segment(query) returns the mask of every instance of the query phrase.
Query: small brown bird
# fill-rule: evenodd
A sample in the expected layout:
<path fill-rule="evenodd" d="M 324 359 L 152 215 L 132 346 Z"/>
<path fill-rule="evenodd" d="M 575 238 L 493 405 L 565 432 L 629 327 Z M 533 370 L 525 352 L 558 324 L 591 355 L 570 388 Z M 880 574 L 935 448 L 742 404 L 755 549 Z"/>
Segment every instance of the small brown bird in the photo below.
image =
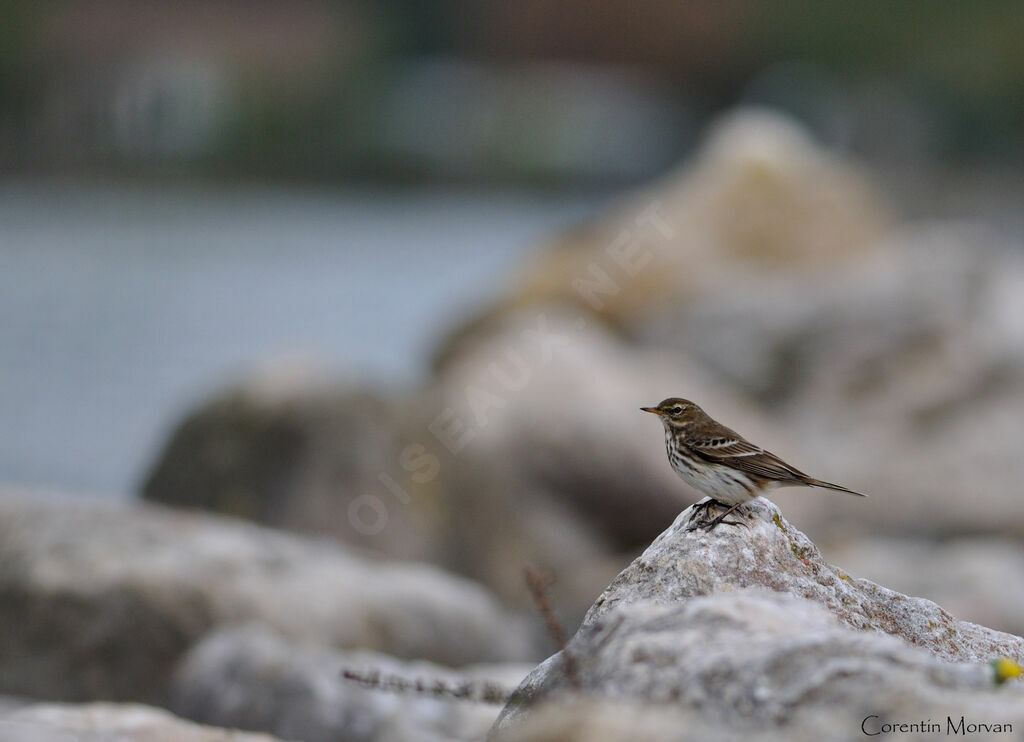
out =
<path fill-rule="evenodd" d="M 655 407 L 640 407 L 643 411 L 659 415 L 664 425 L 667 451 L 671 466 L 684 481 L 712 499 L 695 505 L 688 532 L 699 528 L 709 531 L 721 523 L 745 525 L 739 521 L 725 519 L 740 506 L 779 487 L 802 486 L 825 488 L 864 497 L 862 493 L 808 476 L 771 453 L 749 442 L 734 431 L 718 423 L 692 402 L 679 398 L 668 398 Z M 693 523 L 699 512 L 705 514 L 709 507 L 729 507 L 715 519 Z"/>

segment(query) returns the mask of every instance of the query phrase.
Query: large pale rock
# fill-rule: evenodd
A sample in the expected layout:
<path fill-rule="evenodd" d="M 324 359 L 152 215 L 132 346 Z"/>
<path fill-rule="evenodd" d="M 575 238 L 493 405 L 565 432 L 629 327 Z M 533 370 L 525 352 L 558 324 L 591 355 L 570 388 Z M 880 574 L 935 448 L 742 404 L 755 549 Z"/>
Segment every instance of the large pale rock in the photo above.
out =
<path fill-rule="evenodd" d="M 481 586 L 424 565 L 380 562 L 357 556 L 332 543 L 309 541 L 238 522 L 177 512 L 140 504 L 129 505 L 1 492 L 0 497 L 0 691 L 58 699 L 158 699 L 164 691 L 171 668 L 189 648 L 214 627 L 246 622 L 260 622 L 291 638 L 320 646 L 375 649 L 403 657 L 425 658 L 454 666 L 478 661 L 522 659 L 533 654 L 525 631 Z"/>
<path fill-rule="evenodd" d="M 281 361 L 264 367 L 200 405 L 179 422 L 146 478 L 141 491 L 145 499 L 176 506 L 199 508 L 253 520 L 262 524 L 318 535 L 327 535 L 399 558 L 422 559 L 432 551 L 432 523 L 416 502 L 392 503 L 385 530 L 376 528 L 376 513 L 365 511 L 354 525 L 351 508 L 359 508 L 359 498 L 386 492 L 380 477 L 398 468 L 399 431 L 403 430 L 401 411 L 409 402 L 366 385 L 335 379 L 309 365 Z M 372 527 L 358 527 L 364 521 Z"/>
<path fill-rule="evenodd" d="M 764 399 L 778 407 L 815 405 L 814 415 L 849 414 L 856 422 L 877 420 L 881 415 L 902 420 L 983 384 L 990 367 L 1008 354 L 1007 344 L 982 329 L 991 321 L 984 296 L 1000 271 L 1009 268 L 992 248 L 992 239 L 983 230 L 956 225 L 936 225 L 893 232 L 879 250 L 826 281 L 808 280 L 807 276 L 790 273 L 750 275 L 736 271 L 729 291 L 710 292 L 685 310 L 648 317 L 641 330 L 647 342 L 685 349 L 688 356 L 749 395 Z"/>
<path fill-rule="evenodd" d="M 890 219 L 882 197 L 857 166 L 821 148 L 796 121 L 765 110 L 745 109 L 729 114 L 714 124 L 694 157 L 673 173 L 613 205 L 586 224 L 555 239 L 538 253 L 511 291 L 506 306 L 551 302 L 554 298 L 573 301 L 597 313 L 605 322 L 628 329 L 652 312 L 667 306 L 679 307 L 704 294 L 727 289 L 735 272 L 796 273 L 809 277 L 834 276 L 873 252 L 873 243 L 888 229 Z"/>
<path fill-rule="evenodd" d="M 1008 724 L 1018 731 L 1024 723 L 1024 685 L 995 686 L 993 669 L 985 663 L 951 664 L 887 635 L 850 630 L 812 600 L 742 589 L 734 593 L 700 597 L 672 605 L 644 601 L 619 604 L 588 623 L 568 646 L 575 662 L 572 674 L 567 673 L 565 652 L 550 658 L 524 681 L 498 721 L 495 740 L 677 740 L 740 739 L 848 740 L 862 736 L 861 724 L 874 732 L 881 723 L 935 721 L 946 734 L 946 715 L 965 716 L 968 723 Z M 581 719 L 581 707 L 603 710 Z M 648 720 L 631 726 L 641 709 Z M 583 725 L 573 732 L 569 720 Z"/>
<path fill-rule="evenodd" d="M 426 662 L 403 662 L 377 653 L 328 651 L 296 645 L 262 629 L 228 629 L 214 634 L 189 653 L 175 675 L 170 707 L 182 716 L 213 725 L 267 731 L 286 738 L 315 742 L 433 742 L 483 739 L 502 706 L 458 699 L 441 694 L 409 692 L 398 693 L 344 679 L 342 671 L 353 670 L 387 679 L 400 678 L 414 685 L 418 681 L 429 689 L 441 680 L 451 689 L 480 686 L 485 681 L 498 688 L 513 689 L 532 667 L 518 664 L 469 666 L 456 671 Z"/>
<path fill-rule="evenodd" d="M 928 600 L 909 597 L 850 575 L 826 563 L 811 541 L 785 521 L 772 503 L 759 498 L 740 511 L 744 526 L 721 526 L 710 533 L 685 531 L 689 509 L 611 584 L 593 606 L 567 649 L 544 662 L 523 682 L 495 725 L 501 740 L 558 738 L 552 731 L 560 724 L 552 714 L 531 719 L 531 711 L 546 705 L 608 700 L 626 704 L 619 718 L 614 707 L 594 720 L 594 739 L 622 739 L 623 720 L 631 717 L 630 703 L 656 708 L 655 720 L 678 712 L 699 714 L 701 722 L 691 728 L 685 724 L 664 739 L 689 740 L 772 733 L 792 739 L 838 739 L 856 736 L 865 717 L 875 714 L 881 722 L 943 718 L 952 709 L 972 722 L 1024 724 L 1024 686 L 995 688 L 995 675 L 988 663 L 1002 655 L 1024 660 L 1024 639 L 959 620 Z"/>
<path fill-rule="evenodd" d="M 0 742 L 275 742 L 275 738 L 265 735 L 201 726 L 179 719 L 164 711 L 136 704 L 95 703 L 84 705 L 56 704 L 37 704 L 0 717 Z"/>
<path fill-rule="evenodd" d="M 761 497 L 744 506 L 740 520 L 748 526 L 717 527 L 710 533 L 685 531 L 691 509 L 684 511 L 667 531 L 657 538 L 645 552 L 616 577 L 587 613 L 585 627 L 616 606 L 643 600 L 667 603 L 749 587 L 758 587 L 814 601 L 830 611 L 842 624 L 854 629 L 890 634 L 948 661 L 979 662 L 1003 655 L 1024 659 L 1024 639 L 964 621 L 960 621 L 929 600 L 906 596 L 864 579 L 857 578 L 825 562 L 814 543 L 783 518 L 776 505 Z M 851 499 L 848 506 L 855 507 L 859 502 Z"/>
<path fill-rule="evenodd" d="M 1018 635 L 1024 635 L 1024 545 L 1012 540 L 986 537 L 963 537 L 938 541 L 909 537 L 893 538 L 880 536 L 855 540 L 827 549 L 830 560 L 842 564 L 850 573 L 865 577 L 903 593 L 927 597 L 957 616 L 979 624 Z"/>

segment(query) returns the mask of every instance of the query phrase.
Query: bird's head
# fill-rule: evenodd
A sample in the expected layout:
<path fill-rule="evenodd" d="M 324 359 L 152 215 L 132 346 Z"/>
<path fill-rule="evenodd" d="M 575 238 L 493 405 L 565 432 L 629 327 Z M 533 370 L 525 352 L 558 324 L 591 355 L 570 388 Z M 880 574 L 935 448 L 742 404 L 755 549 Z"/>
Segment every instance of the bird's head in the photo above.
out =
<path fill-rule="evenodd" d="M 688 400 L 673 397 L 664 400 L 655 407 L 640 407 L 642 411 L 658 415 L 666 426 L 676 424 L 685 424 L 691 421 L 701 410 L 698 406 Z"/>

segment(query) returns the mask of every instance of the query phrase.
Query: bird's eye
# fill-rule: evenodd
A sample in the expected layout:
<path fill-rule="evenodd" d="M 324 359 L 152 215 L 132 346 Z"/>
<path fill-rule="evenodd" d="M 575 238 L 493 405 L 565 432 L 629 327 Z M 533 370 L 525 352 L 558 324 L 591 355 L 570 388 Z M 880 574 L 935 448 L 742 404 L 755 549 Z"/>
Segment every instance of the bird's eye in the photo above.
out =
<path fill-rule="evenodd" d="M 678 414 L 682 412 L 682 407 L 680 406 L 676 406 L 671 409 L 672 414 Z"/>

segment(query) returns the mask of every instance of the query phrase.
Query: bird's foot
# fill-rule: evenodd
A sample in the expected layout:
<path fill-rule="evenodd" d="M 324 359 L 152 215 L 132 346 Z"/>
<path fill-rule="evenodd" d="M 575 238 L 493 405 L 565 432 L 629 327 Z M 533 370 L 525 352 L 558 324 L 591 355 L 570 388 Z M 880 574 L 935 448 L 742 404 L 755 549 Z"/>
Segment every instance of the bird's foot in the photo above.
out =
<path fill-rule="evenodd" d="M 712 520 L 699 522 L 690 524 L 685 528 L 685 532 L 691 532 L 697 530 L 703 530 L 709 532 L 719 525 L 723 524 L 741 526 L 745 528 L 749 528 L 748 524 L 739 521 L 726 519 L 719 517 Z"/>
<path fill-rule="evenodd" d="M 699 518 L 703 518 L 707 515 L 707 511 L 711 508 L 726 507 L 723 503 L 713 499 L 708 499 L 697 503 L 691 507 L 691 515 L 687 522 L 691 523 Z"/>
<path fill-rule="evenodd" d="M 735 520 L 728 520 L 726 517 L 738 509 L 739 504 L 735 504 L 727 509 L 724 513 L 711 520 L 702 520 L 695 522 L 692 516 L 690 522 L 684 531 L 691 532 L 700 529 L 709 532 L 719 525 L 723 524 L 741 526 L 749 528 L 748 524 Z M 705 507 L 701 509 L 706 511 L 707 507 L 713 503 L 717 505 L 722 504 L 712 500 L 705 503 L 699 503 Z"/>

